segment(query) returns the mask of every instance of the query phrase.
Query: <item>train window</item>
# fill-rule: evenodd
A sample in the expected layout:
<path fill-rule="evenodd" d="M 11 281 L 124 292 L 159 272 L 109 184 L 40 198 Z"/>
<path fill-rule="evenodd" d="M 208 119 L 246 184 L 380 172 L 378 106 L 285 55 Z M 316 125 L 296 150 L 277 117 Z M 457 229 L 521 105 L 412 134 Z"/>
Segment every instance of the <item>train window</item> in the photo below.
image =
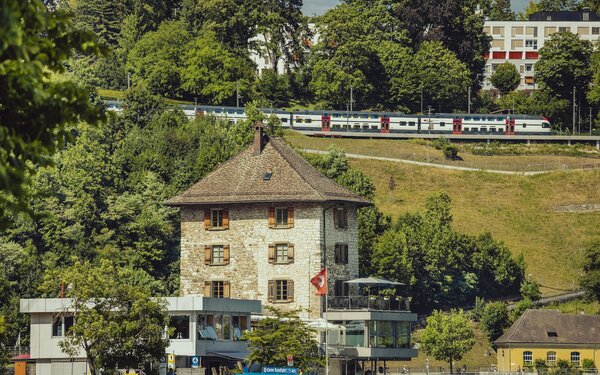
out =
<path fill-rule="evenodd" d="M 308 123 L 312 123 L 312 119 L 308 118 L 303 122 Z"/>
<path fill-rule="evenodd" d="M 464 117 L 464 121 L 470 121 L 471 119 L 471 117 Z"/>
<path fill-rule="evenodd" d="M 400 121 L 399 124 L 401 126 L 406 126 L 407 124 L 407 122 L 405 121 Z"/>
<path fill-rule="evenodd" d="M 281 118 L 281 122 L 283 123 L 287 123 L 288 122 L 288 118 Z"/>
<path fill-rule="evenodd" d="M 549 123 L 547 122 L 542 122 L 542 128 L 549 128 L 551 127 Z"/>
<path fill-rule="evenodd" d="M 482 127 L 480 128 L 481 132 L 486 132 L 487 131 L 487 127 Z"/>
<path fill-rule="evenodd" d="M 337 129 L 341 128 L 340 125 L 333 125 L 332 128 Z"/>
<path fill-rule="evenodd" d="M 361 128 L 360 125 L 354 125 L 354 127 L 352 128 L 356 129 L 360 129 Z"/>
<path fill-rule="evenodd" d="M 361 118 L 366 119 L 368 118 L 368 115 L 364 114 L 360 116 Z"/>
<path fill-rule="evenodd" d="M 527 127 L 527 124 L 525 123 L 523 123 L 522 127 L 525 128 Z"/>
<path fill-rule="evenodd" d="M 470 128 L 466 127 L 465 129 L 464 127 L 464 132 L 466 132 L 470 131 Z"/>
<path fill-rule="evenodd" d="M 477 128 L 472 128 L 471 131 L 476 132 L 480 129 Z"/>
<path fill-rule="evenodd" d="M 369 129 L 369 125 L 363 125 L 362 127 L 363 129 L 367 129 L 368 130 Z"/>
<path fill-rule="evenodd" d="M 445 122 L 441 122 L 439 123 L 440 127 L 444 127 L 445 126 Z"/>
<path fill-rule="evenodd" d="M 497 121 L 502 121 L 505 119 L 502 117 L 497 117 Z"/>
<path fill-rule="evenodd" d="M 414 126 L 417 124 L 413 121 L 409 121 L 408 124 L 410 126 Z"/>
<path fill-rule="evenodd" d="M 473 117 L 473 121 L 480 121 L 480 118 L 478 117 Z"/>
<path fill-rule="evenodd" d="M 337 118 L 341 117 L 340 114 L 333 114 L 334 119 L 335 118 Z"/>
<path fill-rule="evenodd" d="M 376 119 L 379 117 L 376 115 L 371 115 L 371 118 Z M 389 117 L 384 115 L 384 116 L 382 117 L 387 118 Z"/>
<path fill-rule="evenodd" d="M 371 129 L 376 130 L 378 129 L 378 126 L 377 125 L 373 125 L 372 127 L 371 125 Z"/>
<path fill-rule="evenodd" d="M 298 123 L 302 123 L 303 121 L 304 120 L 300 118 L 296 118 L 295 122 Z"/>

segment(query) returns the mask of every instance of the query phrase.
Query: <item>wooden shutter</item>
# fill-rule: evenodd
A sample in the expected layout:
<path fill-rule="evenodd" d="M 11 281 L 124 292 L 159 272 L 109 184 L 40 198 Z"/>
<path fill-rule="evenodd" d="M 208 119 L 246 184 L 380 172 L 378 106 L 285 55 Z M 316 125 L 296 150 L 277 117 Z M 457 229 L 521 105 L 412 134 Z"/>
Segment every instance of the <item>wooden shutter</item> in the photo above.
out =
<path fill-rule="evenodd" d="M 288 243 L 288 263 L 293 263 L 294 261 L 294 245 L 290 243 L 289 245 Z"/>
<path fill-rule="evenodd" d="M 292 280 L 287 280 L 287 288 L 288 296 L 287 294 L 288 300 L 290 302 L 294 301 L 294 281 Z"/>
<path fill-rule="evenodd" d="M 228 210 L 226 209 L 225 208 L 222 212 L 223 217 L 222 218 L 223 228 L 225 229 L 229 229 L 229 219 Z"/>
<path fill-rule="evenodd" d="M 209 281 L 205 281 L 204 284 L 204 297 L 212 297 L 211 292 L 211 282 Z"/>
<path fill-rule="evenodd" d="M 273 301 L 275 297 L 275 291 L 276 285 L 274 280 L 269 280 L 268 283 L 268 302 L 273 302 Z"/>
<path fill-rule="evenodd" d="M 340 250 L 340 245 L 336 243 L 334 246 L 334 261 L 335 263 L 339 263 L 340 255 L 339 256 Z"/>
<path fill-rule="evenodd" d="M 269 207 L 268 212 L 268 222 L 269 228 L 274 228 L 275 226 L 275 208 L 273 207 Z"/>
<path fill-rule="evenodd" d="M 294 209 L 293 207 L 289 207 L 288 210 L 288 224 L 289 228 L 293 228 L 294 226 Z"/>
<path fill-rule="evenodd" d="M 224 245 L 224 264 L 229 264 L 230 260 L 230 245 Z"/>
<path fill-rule="evenodd" d="M 212 262 L 212 246 L 210 245 L 205 245 L 204 261 L 205 265 L 210 265 Z"/>
<path fill-rule="evenodd" d="M 341 246 L 341 253 L 342 251 L 341 257 L 343 265 L 344 264 L 348 264 L 348 246 L 349 245 L 345 244 Z"/>
<path fill-rule="evenodd" d="M 339 227 L 338 218 L 338 208 L 334 208 L 333 210 L 333 214 L 334 228 L 338 228 Z"/>
<path fill-rule="evenodd" d="M 275 261 L 275 245 L 273 244 L 269 244 L 268 249 L 268 260 L 270 264 L 273 264 Z"/>
<path fill-rule="evenodd" d="M 204 226 L 205 230 L 209 230 L 211 226 L 211 210 L 208 208 L 204 210 Z"/>
<path fill-rule="evenodd" d="M 230 295 L 231 290 L 230 283 L 229 281 L 224 281 L 223 284 L 223 298 L 230 298 L 231 293 Z"/>

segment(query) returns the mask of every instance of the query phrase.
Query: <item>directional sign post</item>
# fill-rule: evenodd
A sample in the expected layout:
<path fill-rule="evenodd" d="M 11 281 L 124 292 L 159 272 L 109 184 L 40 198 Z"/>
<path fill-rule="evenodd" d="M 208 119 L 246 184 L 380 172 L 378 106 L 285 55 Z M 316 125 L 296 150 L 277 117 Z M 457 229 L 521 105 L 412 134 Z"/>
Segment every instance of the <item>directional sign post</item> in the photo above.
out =
<path fill-rule="evenodd" d="M 200 366 L 200 357 L 198 356 L 191 356 L 190 358 L 191 364 L 191 368 L 199 368 Z"/>

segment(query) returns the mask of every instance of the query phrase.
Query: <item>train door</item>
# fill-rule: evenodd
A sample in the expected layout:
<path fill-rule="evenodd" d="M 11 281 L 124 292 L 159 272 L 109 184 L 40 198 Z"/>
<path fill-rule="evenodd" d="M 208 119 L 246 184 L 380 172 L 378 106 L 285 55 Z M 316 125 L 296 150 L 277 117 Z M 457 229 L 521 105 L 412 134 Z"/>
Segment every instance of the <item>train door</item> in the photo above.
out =
<path fill-rule="evenodd" d="M 323 114 L 322 117 L 322 125 L 321 130 L 324 131 L 330 131 L 331 117 L 331 116 L 327 114 Z"/>
<path fill-rule="evenodd" d="M 453 123 L 452 134 L 462 134 L 462 118 L 456 117 L 454 118 L 453 119 Z"/>
<path fill-rule="evenodd" d="M 390 117 L 387 115 L 382 115 L 380 120 L 381 124 L 380 129 L 380 133 L 389 133 L 390 121 Z"/>
<path fill-rule="evenodd" d="M 508 116 L 505 121 L 505 135 L 514 135 L 515 133 L 515 120 L 512 118 L 511 118 Z"/>

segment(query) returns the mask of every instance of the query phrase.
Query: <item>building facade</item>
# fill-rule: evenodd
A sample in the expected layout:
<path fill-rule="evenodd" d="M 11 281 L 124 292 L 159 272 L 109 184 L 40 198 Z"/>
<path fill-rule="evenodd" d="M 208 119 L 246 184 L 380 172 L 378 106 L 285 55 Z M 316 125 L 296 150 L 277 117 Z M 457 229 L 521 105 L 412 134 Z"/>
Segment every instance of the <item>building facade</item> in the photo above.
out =
<path fill-rule="evenodd" d="M 258 299 L 265 305 L 277 307 L 284 310 L 302 309 L 301 318 L 320 318 L 322 310 L 322 301 L 309 281 L 327 265 L 330 295 L 349 292 L 343 281 L 358 277 L 358 232 L 357 209 L 371 203 L 322 175 L 293 150 L 281 139 L 264 135 L 262 127 L 257 125 L 254 143 L 183 193 L 166 203 L 181 208 L 181 256 L 180 275 L 181 295 L 207 296 L 221 298 Z"/>
<path fill-rule="evenodd" d="M 543 360 L 548 367 L 557 367 L 559 359 L 567 361 L 574 367 L 581 367 L 585 359 L 592 359 L 596 365 L 600 359 L 600 316 L 569 314 L 564 314 L 557 310 L 534 310 L 530 309 L 525 312 L 503 335 L 494 342 L 497 347 L 497 363 L 499 372 L 511 372 L 515 371 L 536 372 L 534 364 L 536 360 Z"/>
<path fill-rule="evenodd" d="M 499 65 L 507 61 L 515 65 L 521 76 L 521 80 L 518 90 L 528 90 L 537 89 L 535 78 L 535 64 L 539 58 L 539 51 L 550 38 L 553 33 L 568 31 L 578 35 L 581 39 L 596 42 L 600 37 L 600 17 L 592 12 L 584 10 L 571 12 L 539 12 L 532 14 L 528 21 L 485 21 L 484 32 L 492 38 L 490 51 L 486 56 L 484 89 L 489 90 L 493 89 L 489 79 Z"/>
<path fill-rule="evenodd" d="M 225 362 L 243 360 L 248 354 L 247 342 L 240 340 L 242 331 L 250 329 L 251 314 L 261 314 L 261 301 L 205 298 L 201 297 L 165 297 L 170 317 L 170 325 L 173 329 L 166 352 L 175 354 L 177 368 L 183 369 L 192 367 L 191 360 L 193 356 L 201 356 L 201 366 L 210 368 L 212 364 L 221 364 Z M 70 306 L 70 298 L 48 298 L 46 299 L 21 299 L 20 304 L 20 311 L 30 315 L 30 350 L 28 362 L 35 364 L 35 375 L 45 375 L 88 374 L 84 351 L 72 358 L 63 352 L 59 345 L 69 328 L 76 321 Z"/>

